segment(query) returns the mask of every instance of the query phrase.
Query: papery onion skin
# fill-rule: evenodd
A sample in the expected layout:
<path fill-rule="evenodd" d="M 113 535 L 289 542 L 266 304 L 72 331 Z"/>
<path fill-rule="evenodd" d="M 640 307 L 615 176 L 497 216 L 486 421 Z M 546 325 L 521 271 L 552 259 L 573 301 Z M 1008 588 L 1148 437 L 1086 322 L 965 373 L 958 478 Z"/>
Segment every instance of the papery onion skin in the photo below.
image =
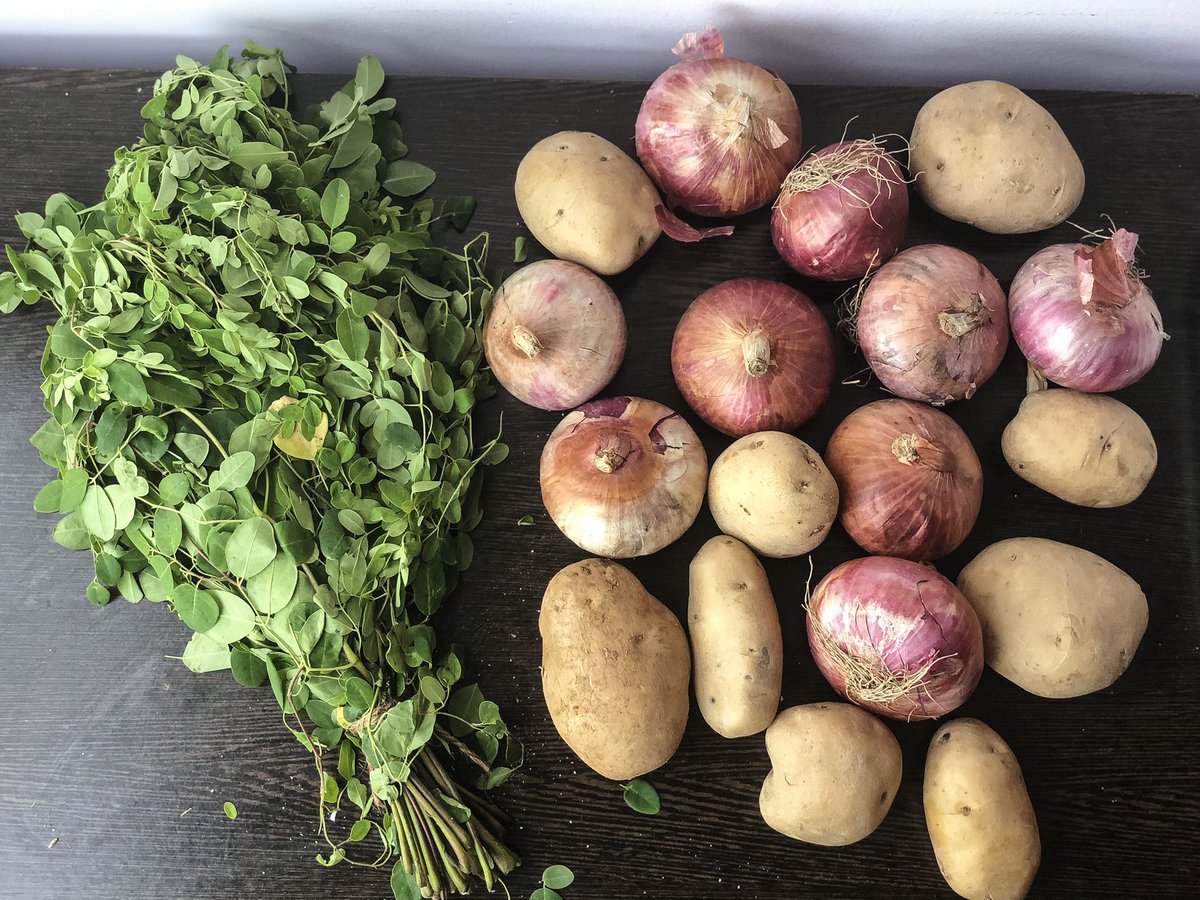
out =
<path fill-rule="evenodd" d="M 897 558 L 877 556 L 851 560 L 835 568 L 815 587 L 808 603 L 807 625 L 809 644 L 819 669 L 835 690 L 859 706 L 892 718 L 909 721 L 938 718 L 961 706 L 978 685 L 984 663 L 983 636 L 978 615 L 955 586 L 928 566 Z"/>
<path fill-rule="evenodd" d="M 586 551 L 618 560 L 656 552 L 679 538 L 695 520 L 704 499 L 708 473 L 707 457 L 700 441 L 686 421 L 661 403 L 635 397 L 612 397 L 593 401 L 566 415 L 550 435 L 541 457 L 540 483 L 543 502 L 549 514 L 564 535 Z"/>
<path fill-rule="evenodd" d="M 786 263 L 800 274 L 820 280 L 834 281 L 860 278 L 895 255 L 906 230 L 909 208 L 908 187 L 898 163 L 874 141 L 842 141 L 811 154 L 790 173 L 774 206 L 771 223 L 772 242 Z"/>
<path fill-rule="evenodd" d="M 787 285 L 762 279 L 742 278 L 720 283 L 701 294 L 687 309 L 677 325 L 672 345 L 671 363 L 676 382 L 689 405 L 707 424 L 735 438 L 759 431 L 792 431 L 809 419 L 828 398 L 834 370 L 833 335 L 823 315 L 808 297 Z"/>
<path fill-rule="evenodd" d="M 873 372 L 888 389 L 902 398 L 939 404 L 971 397 L 996 371 L 1006 351 L 1009 335 L 1006 295 L 991 272 L 972 256 L 954 247 L 930 244 L 906 249 L 878 270 L 864 291 L 856 321 L 857 339 Z"/>
<path fill-rule="evenodd" d="M 836 429 L 827 444 L 825 459 L 839 486 L 841 500 L 840 521 L 853 541 L 870 553 L 921 561 L 941 558 L 958 547 L 974 527 L 981 506 L 983 481 L 980 461 L 967 435 L 948 415 L 923 403 L 887 398 L 870 403 L 852 412 Z"/>
<path fill-rule="evenodd" d="M 1122 389 L 1143 377 L 1157 361 L 1164 338 L 1161 313 L 1140 277 L 1131 271 L 1138 235 L 1121 230 L 1097 248 L 1078 244 L 1057 244 L 1038 251 L 1019 270 L 1010 287 L 1009 312 L 1014 338 L 1029 362 L 1050 381 L 1081 392 L 1108 392 Z"/>
<path fill-rule="evenodd" d="M 624 315 L 617 297 L 604 281 L 579 264 L 557 260 L 542 260 L 521 268 L 504 282 L 495 295 L 483 331 L 484 356 L 499 382 L 520 401 L 544 410 L 571 410 L 595 396 L 611 381 L 623 359 L 627 337 Z"/>
<path fill-rule="evenodd" d="M 688 59 L 669 68 L 651 86 L 641 106 L 636 125 L 636 150 L 645 169 L 667 196 L 669 202 L 698 215 L 716 217 L 742 215 L 773 201 L 785 176 L 799 159 L 801 148 L 801 122 L 795 99 L 785 82 L 753 63 L 723 57 L 719 47 L 713 57 Z"/>

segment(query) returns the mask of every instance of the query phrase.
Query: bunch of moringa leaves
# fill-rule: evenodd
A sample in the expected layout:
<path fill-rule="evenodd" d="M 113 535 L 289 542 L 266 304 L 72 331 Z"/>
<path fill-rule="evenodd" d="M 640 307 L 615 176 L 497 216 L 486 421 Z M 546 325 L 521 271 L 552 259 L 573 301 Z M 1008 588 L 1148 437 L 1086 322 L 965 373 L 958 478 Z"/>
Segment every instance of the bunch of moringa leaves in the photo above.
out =
<path fill-rule="evenodd" d="M 518 860 L 502 843 L 502 814 L 479 793 L 503 781 L 521 755 L 496 709 L 473 685 L 462 687 L 460 657 L 438 646 L 428 620 L 472 560 L 470 532 L 481 519 L 479 466 L 501 461 L 507 451 L 496 439 L 481 444 L 472 430 L 472 410 L 489 391 L 478 332 L 490 288 L 482 272 L 486 244 L 481 237 L 459 254 L 432 244 L 429 224 L 442 217 L 463 228 L 473 206 L 467 197 L 448 201 L 436 217 L 431 200 L 405 201 L 430 186 L 434 172 L 408 160 L 377 60 L 365 58 L 353 80 L 300 123 L 288 111 L 287 67 L 280 53 L 251 44 L 236 61 L 223 51 L 206 67 L 184 57 L 156 83 L 142 140 L 118 152 L 102 202 L 89 208 L 61 194 L 17 220 L 30 246 L 7 255 L 13 271 L 0 274 L 0 311 L 46 299 L 59 310 L 43 356 L 45 406 L 51 416 L 32 441 L 58 475 L 36 498 L 38 510 L 66 514 L 54 532 L 60 544 L 95 554 L 96 579 L 86 593 L 98 605 L 117 591 L 129 601 L 166 602 L 195 633 L 182 657 L 194 672 L 229 669 L 241 685 L 270 684 L 289 730 L 315 755 L 321 778 L 321 829 L 333 850 L 320 863 L 393 864 L 392 887 L 400 898 L 466 892 L 477 878 L 490 889 Z M 352 809 L 357 820 L 339 840 L 327 829 L 327 805 Z M 459 784 L 451 773 L 466 767 L 479 776 L 473 790 Z"/>

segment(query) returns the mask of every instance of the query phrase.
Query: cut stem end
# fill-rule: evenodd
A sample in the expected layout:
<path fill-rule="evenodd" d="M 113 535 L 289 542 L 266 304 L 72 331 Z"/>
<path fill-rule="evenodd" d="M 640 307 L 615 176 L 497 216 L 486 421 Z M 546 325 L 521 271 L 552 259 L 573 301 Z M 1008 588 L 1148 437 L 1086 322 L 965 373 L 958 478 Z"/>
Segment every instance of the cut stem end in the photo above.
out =
<path fill-rule="evenodd" d="M 511 337 L 513 344 L 530 359 L 534 358 L 542 351 L 543 346 L 534 333 L 524 326 L 518 324 L 513 327 Z"/>

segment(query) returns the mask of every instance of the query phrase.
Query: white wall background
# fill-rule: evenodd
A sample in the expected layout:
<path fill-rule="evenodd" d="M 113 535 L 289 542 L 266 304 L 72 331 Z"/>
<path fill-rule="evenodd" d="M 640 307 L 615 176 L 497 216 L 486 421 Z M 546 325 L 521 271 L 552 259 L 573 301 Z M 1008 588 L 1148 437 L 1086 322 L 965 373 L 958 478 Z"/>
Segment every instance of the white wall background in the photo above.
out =
<path fill-rule="evenodd" d="M 990 76 L 1026 87 L 1200 91 L 1200 0 L 765 0 L 600 0 L 266 0 L 0 0 L 0 65 L 167 68 L 177 52 L 206 60 L 222 43 L 238 49 L 247 37 L 281 48 L 302 71 L 350 72 L 361 54 L 375 53 L 390 74 L 406 74 L 651 79 L 674 60 L 668 51 L 681 33 L 711 24 L 723 29 L 728 53 L 768 66 L 793 83 L 940 85 Z"/>

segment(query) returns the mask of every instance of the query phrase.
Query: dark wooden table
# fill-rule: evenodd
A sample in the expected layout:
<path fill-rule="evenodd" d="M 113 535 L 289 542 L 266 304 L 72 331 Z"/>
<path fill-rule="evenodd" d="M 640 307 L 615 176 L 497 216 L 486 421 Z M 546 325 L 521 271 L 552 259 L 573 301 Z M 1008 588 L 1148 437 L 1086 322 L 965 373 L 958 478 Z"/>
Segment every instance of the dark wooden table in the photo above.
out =
<path fill-rule="evenodd" d="M 90 559 L 51 542 L 52 519 L 32 512 L 32 499 L 49 474 L 26 439 L 43 420 L 38 365 L 50 310 L 29 308 L 0 321 L 0 884 L 4 898 L 381 898 L 389 895 L 385 874 L 318 867 L 312 763 L 282 728 L 270 692 L 241 689 L 224 673 L 195 677 L 178 660 L 187 632 L 165 607 L 87 604 Z M 973 399 L 949 409 L 978 447 L 987 478 L 983 511 L 972 537 L 939 568 L 951 578 L 978 550 L 1003 537 L 1037 535 L 1086 546 L 1127 571 L 1146 589 L 1150 627 L 1130 670 L 1111 689 L 1073 701 L 1030 697 L 989 670 L 962 714 L 981 717 L 1009 741 L 1021 762 L 1040 824 L 1044 854 L 1035 897 L 1191 897 L 1200 893 L 1200 505 L 1198 452 L 1200 301 L 1200 176 L 1194 147 L 1200 136 L 1200 97 L 1045 92 L 1034 95 L 1058 118 L 1084 160 L 1089 185 L 1074 221 L 1097 228 L 1104 213 L 1142 236 L 1145 267 L 1172 339 L 1153 373 L 1120 395 L 1148 421 L 1159 443 L 1160 470 L 1143 497 L 1126 509 L 1102 511 L 1071 507 L 1017 479 L 999 455 L 999 435 L 1023 396 L 1024 368 L 1014 346 L 999 373 Z M 663 798 L 663 813 L 648 819 L 625 808 L 620 789 L 578 764 L 552 728 L 539 688 L 537 614 L 544 585 L 559 567 L 584 555 L 559 535 L 542 510 L 537 485 L 538 452 L 557 418 L 503 398 L 489 405 L 503 414 L 511 459 L 491 474 L 476 560 L 443 624 L 468 648 L 471 667 L 527 746 L 527 765 L 498 795 L 520 824 L 512 838 L 527 862 L 510 880 L 513 897 L 528 897 L 543 866 L 565 862 L 578 874 L 566 898 L 947 897 L 925 830 L 920 798 L 924 751 L 935 724 L 892 724 L 905 752 L 905 780 L 890 814 L 875 834 L 851 848 L 825 849 L 792 842 L 770 831 L 758 817 L 757 794 L 769 765 L 761 737 L 726 742 L 694 715 L 679 753 L 652 778 Z M 472 227 L 491 231 L 495 262 L 510 269 L 512 240 L 522 232 L 510 189 L 517 162 L 531 143 L 558 129 L 594 130 L 629 149 L 644 84 L 441 80 L 391 80 L 413 157 L 437 168 L 436 196 L 472 192 L 480 202 Z M 154 76 L 144 72 L 0 70 L 0 239 L 17 241 L 13 212 L 38 209 L 53 190 L 95 200 L 115 146 L 134 140 Z M 646 395 L 685 411 L 670 374 L 668 348 L 676 319 L 698 292 L 727 277 L 750 275 L 782 279 L 829 303 L 839 289 L 805 283 L 786 269 L 771 250 L 765 212 L 741 221 L 735 237 L 685 247 L 662 240 L 638 266 L 611 281 L 628 311 L 630 349 L 611 392 Z M 929 89 L 798 87 L 807 147 L 833 142 L 853 115 L 850 134 L 906 133 Z M 906 243 L 947 242 L 976 253 L 1005 285 L 1034 249 L 1078 234 L 1069 225 L 1029 236 L 992 237 L 939 217 L 916 202 Z M 785 705 L 834 698 L 806 650 L 801 607 L 808 562 L 798 559 L 767 564 L 785 629 Z M 678 615 L 686 608 L 687 561 L 716 528 L 706 512 L 682 541 L 630 567 Z M 838 386 L 826 407 L 799 434 L 819 449 L 848 410 L 882 395 L 877 386 Z M 839 528 L 813 555 L 818 576 L 859 553 Z M 302 98 L 326 97 L 343 79 L 298 78 Z M 863 367 L 862 357 L 841 341 L 838 373 L 847 377 Z M 712 459 L 726 443 L 717 433 L 699 427 Z M 226 799 L 239 806 L 236 823 L 221 812 Z"/>

